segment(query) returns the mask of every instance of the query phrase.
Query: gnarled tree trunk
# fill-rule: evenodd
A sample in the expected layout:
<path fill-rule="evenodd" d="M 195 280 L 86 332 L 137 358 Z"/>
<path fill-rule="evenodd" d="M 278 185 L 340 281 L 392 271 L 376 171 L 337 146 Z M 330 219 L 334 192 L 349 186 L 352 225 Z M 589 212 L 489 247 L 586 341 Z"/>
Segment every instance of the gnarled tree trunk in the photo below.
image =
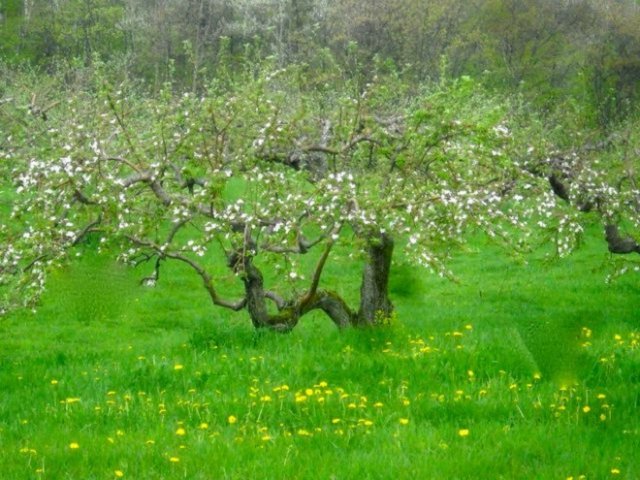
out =
<path fill-rule="evenodd" d="M 364 267 L 361 286 L 360 308 L 354 320 L 355 325 L 362 326 L 375 324 L 390 317 L 393 311 L 393 305 L 388 295 L 388 287 L 394 243 L 392 238 L 388 234 L 384 233 L 370 240 L 367 249 L 367 257 Z"/>
<path fill-rule="evenodd" d="M 367 255 L 362 276 L 360 305 L 358 311 L 353 311 L 339 294 L 331 290 L 317 289 L 317 281 L 308 292 L 296 298 L 286 301 L 274 294 L 265 290 L 263 276 L 259 268 L 254 265 L 252 256 L 238 252 L 237 255 L 244 255 L 242 261 L 246 306 L 255 329 L 267 328 L 282 332 L 287 332 L 294 328 L 301 317 L 313 310 L 321 310 L 340 328 L 378 325 L 392 314 L 393 306 L 388 294 L 388 286 L 394 242 L 388 234 L 381 234 L 370 240 L 367 249 Z M 266 298 L 276 299 L 278 312 L 274 314 L 268 313 Z M 324 258 L 323 263 L 331 247 L 329 247 Z"/>

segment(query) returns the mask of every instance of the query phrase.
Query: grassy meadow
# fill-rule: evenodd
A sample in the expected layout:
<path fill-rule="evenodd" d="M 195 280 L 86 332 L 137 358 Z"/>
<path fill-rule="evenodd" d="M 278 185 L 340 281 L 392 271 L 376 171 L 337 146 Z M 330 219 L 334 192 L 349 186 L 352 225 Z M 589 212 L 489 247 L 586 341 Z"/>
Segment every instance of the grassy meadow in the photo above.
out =
<path fill-rule="evenodd" d="M 633 274 L 607 285 L 606 244 L 594 236 L 578 254 L 559 262 L 548 262 L 541 254 L 519 264 L 481 241 L 457 257 L 452 266 L 461 280 L 458 284 L 397 264 L 391 284 L 398 315 L 388 327 L 340 332 L 324 316 L 308 317 L 289 335 L 254 332 L 245 313 L 235 314 L 211 308 L 198 280 L 179 266 L 167 266 L 155 290 L 137 285 L 143 272 L 125 269 L 89 252 L 79 261 L 52 276 L 50 289 L 36 313 L 18 312 L 0 322 L 0 479 L 179 479 L 524 478 L 565 479 L 640 478 L 640 318 L 640 288 Z M 331 264 L 322 283 L 346 291 L 357 286 L 358 271 Z"/>

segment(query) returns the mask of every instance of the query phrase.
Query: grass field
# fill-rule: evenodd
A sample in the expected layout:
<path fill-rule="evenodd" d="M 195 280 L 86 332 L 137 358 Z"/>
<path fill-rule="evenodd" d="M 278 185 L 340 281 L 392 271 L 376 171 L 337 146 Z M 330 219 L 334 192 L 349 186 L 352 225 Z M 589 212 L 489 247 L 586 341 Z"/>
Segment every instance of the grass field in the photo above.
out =
<path fill-rule="evenodd" d="M 633 275 L 605 285 L 604 243 L 594 237 L 581 252 L 563 262 L 549 263 L 537 256 L 524 266 L 481 244 L 459 256 L 452 266 L 461 279 L 459 285 L 398 265 L 391 283 L 398 316 L 391 325 L 380 329 L 338 332 L 323 316 L 306 318 L 289 336 L 254 332 L 246 315 L 211 309 L 197 279 L 178 267 L 164 273 L 164 281 L 154 290 L 138 287 L 136 274 L 91 255 L 55 275 L 41 308 L 34 314 L 22 312 L 0 321 L 0 479 L 69 479 L 366 478 L 536 478 L 563 479 L 640 478 L 640 285 Z M 322 281 L 346 289 L 357 284 L 334 265 Z"/>

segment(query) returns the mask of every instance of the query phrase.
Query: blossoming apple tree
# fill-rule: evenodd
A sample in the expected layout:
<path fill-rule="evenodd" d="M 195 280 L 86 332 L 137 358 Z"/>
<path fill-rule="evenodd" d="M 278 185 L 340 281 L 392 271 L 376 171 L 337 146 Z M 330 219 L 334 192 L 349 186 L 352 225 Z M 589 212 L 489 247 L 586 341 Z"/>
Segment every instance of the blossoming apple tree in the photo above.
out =
<path fill-rule="evenodd" d="M 168 89 L 156 97 L 140 96 L 128 88 L 102 88 L 98 94 L 74 94 L 51 111 L 48 119 L 30 119 L 29 133 L 21 142 L 8 140 L 0 151 L 4 167 L 12 175 L 11 218 L 1 226 L 0 273 L 3 311 L 35 302 L 45 287 L 47 271 L 61 263 L 89 236 L 98 237 L 104 250 L 117 253 L 127 263 L 146 266 L 145 286 L 160 282 L 165 262 L 181 262 L 202 280 L 203 289 L 215 307 L 247 312 L 254 326 L 289 331 L 310 311 L 321 310 L 339 327 L 377 324 L 390 316 L 394 307 L 387 290 L 394 252 L 400 247 L 404 261 L 450 276 L 444 262 L 454 248 L 464 242 L 470 230 L 480 231 L 517 249 L 512 233 L 525 240 L 532 217 L 550 218 L 558 202 L 545 179 L 512 159 L 513 143 L 504 104 L 478 90 L 472 81 L 464 78 L 422 91 L 409 91 L 394 74 L 366 83 L 342 79 L 340 72 L 318 80 L 305 74 L 305 67 L 293 66 L 280 70 L 251 71 L 240 80 L 219 77 L 203 95 L 175 95 Z M 324 267 L 331 261 L 354 262 L 362 268 L 358 302 L 353 306 L 336 289 L 323 286 Z M 232 272 L 243 293 L 233 298 L 225 293 L 222 271 Z M 350 254 L 336 255 L 337 248 Z"/>

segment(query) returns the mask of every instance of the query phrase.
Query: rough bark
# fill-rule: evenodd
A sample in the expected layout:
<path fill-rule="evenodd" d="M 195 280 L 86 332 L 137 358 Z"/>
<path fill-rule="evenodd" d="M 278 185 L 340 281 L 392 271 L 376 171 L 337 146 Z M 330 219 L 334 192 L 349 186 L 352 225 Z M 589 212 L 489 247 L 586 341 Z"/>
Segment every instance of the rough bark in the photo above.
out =
<path fill-rule="evenodd" d="M 393 311 L 393 306 L 388 294 L 388 287 L 394 243 L 392 238 L 386 234 L 382 234 L 375 238 L 371 239 L 367 248 L 367 259 L 364 267 L 361 288 L 360 308 L 354 322 L 357 326 L 374 325 L 381 319 L 389 318 Z"/>
<path fill-rule="evenodd" d="M 624 237 L 620 235 L 618 226 L 614 224 L 607 224 L 605 227 L 605 238 L 607 242 L 609 251 L 612 253 L 619 254 L 640 253 L 640 246 L 633 238 L 628 236 Z"/>
<path fill-rule="evenodd" d="M 253 324 L 255 328 L 260 328 L 269 326 L 270 322 L 266 304 L 266 294 L 264 288 L 264 283 L 262 274 L 258 268 L 254 266 L 251 257 L 246 257 L 243 262 L 244 270 L 244 275 L 243 280 L 245 288 L 245 296 L 247 304 L 246 306 Z"/>
<path fill-rule="evenodd" d="M 320 290 L 315 293 L 313 297 L 300 312 L 300 316 L 312 310 L 319 309 L 323 311 L 334 323 L 339 328 L 346 328 L 354 323 L 356 316 L 346 303 L 336 292 L 325 290 Z"/>

